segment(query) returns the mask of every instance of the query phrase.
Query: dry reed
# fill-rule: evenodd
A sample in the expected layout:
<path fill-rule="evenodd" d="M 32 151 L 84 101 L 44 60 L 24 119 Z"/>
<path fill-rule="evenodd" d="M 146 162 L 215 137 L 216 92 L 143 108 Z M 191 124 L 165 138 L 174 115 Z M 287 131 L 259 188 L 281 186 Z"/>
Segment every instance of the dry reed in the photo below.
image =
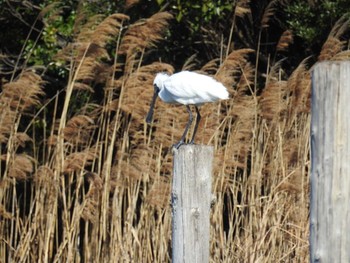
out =
<path fill-rule="evenodd" d="M 24 72 L 15 80 L 6 84 L 0 96 L 1 179 L 0 184 L 0 262 L 171 262 L 171 223 L 170 190 L 172 164 L 171 145 L 179 139 L 188 115 L 183 108 L 157 103 L 153 125 L 147 126 L 144 120 L 152 94 L 154 74 L 160 71 L 174 72 L 172 65 L 156 62 L 144 66 L 142 60 L 145 50 L 153 48 L 162 38 L 172 16 L 168 13 L 157 13 L 150 18 L 130 24 L 125 32 L 123 28 L 129 17 L 117 14 L 104 18 L 87 19 L 82 13 L 76 25 L 84 25 L 87 30 L 76 30 L 75 41 L 61 50 L 56 57 L 70 66 L 70 78 L 65 90 L 66 96 L 58 102 L 64 107 L 59 110 L 56 105 L 51 115 L 51 127 L 40 130 L 31 122 L 31 134 L 24 133 L 21 124 L 21 116 L 35 116 L 43 119 L 43 114 L 36 115 L 43 85 L 41 78 L 32 72 Z M 212 262 L 308 262 L 308 177 L 310 169 L 309 156 L 309 103 L 310 89 L 309 72 L 304 60 L 289 78 L 282 79 L 279 73 L 281 65 L 276 63 L 269 68 L 264 89 L 260 95 L 256 94 L 256 66 L 248 56 L 256 51 L 249 49 L 240 49 L 231 51 L 219 66 L 217 59 L 209 62 L 199 71 L 214 75 L 229 88 L 231 99 L 220 103 L 202 106 L 203 117 L 198 135 L 198 143 L 215 145 L 213 192 L 217 202 L 212 206 L 210 254 Z M 103 83 L 103 98 L 100 105 L 88 104 L 71 115 L 72 98 L 85 92 L 92 93 Z M 338 55 L 343 46 L 334 34 L 326 43 L 319 60 Z M 279 51 L 285 50 L 293 38 L 288 31 L 283 34 L 277 47 Z M 274 0 L 265 12 L 261 27 L 266 28 L 274 10 Z M 250 13 L 246 1 L 240 1 L 244 3 L 236 9 L 237 17 Z M 105 47 L 108 42 L 114 42 L 116 58 L 111 59 Z M 127 1 L 128 8 L 136 1 Z M 195 67 L 190 60 L 186 67 Z"/>

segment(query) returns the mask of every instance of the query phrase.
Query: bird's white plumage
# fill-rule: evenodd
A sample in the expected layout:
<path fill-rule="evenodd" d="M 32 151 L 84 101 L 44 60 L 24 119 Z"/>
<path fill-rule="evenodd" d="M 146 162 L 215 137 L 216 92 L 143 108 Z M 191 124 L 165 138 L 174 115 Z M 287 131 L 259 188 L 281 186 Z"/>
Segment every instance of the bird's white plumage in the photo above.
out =
<path fill-rule="evenodd" d="M 222 84 L 211 77 L 193 72 L 183 71 L 170 76 L 164 73 L 158 73 L 154 80 L 154 93 L 148 114 L 146 118 L 147 123 L 151 123 L 156 99 L 158 95 L 165 103 L 176 103 L 185 105 L 189 114 L 189 120 L 185 128 L 185 130 L 179 142 L 173 146 L 177 148 L 184 144 L 185 138 L 193 119 L 191 110 L 189 105 L 194 105 L 197 113 L 196 121 L 192 137 L 190 144 L 193 144 L 196 132 L 201 118 L 198 106 L 204 103 L 220 100 L 228 99 L 229 95 L 226 89 Z"/>
<path fill-rule="evenodd" d="M 160 90 L 158 95 L 164 102 L 171 103 L 177 103 L 185 105 L 199 105 L 208 102 L 215 102 L 213 101 L 228 99 L 229 95 L 226 89 L 222 84 L 211 77 L 193 72 L 185 71 L 180 72 L 170 76 L 164 73 L 158 73 L 155 78 L 154 83 Z"/>

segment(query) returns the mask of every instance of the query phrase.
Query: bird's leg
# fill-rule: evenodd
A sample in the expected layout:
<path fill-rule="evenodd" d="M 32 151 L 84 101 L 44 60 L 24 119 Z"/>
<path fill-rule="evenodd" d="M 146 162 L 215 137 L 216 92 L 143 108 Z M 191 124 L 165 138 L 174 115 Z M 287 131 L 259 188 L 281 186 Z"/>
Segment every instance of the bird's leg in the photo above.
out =
<path fill-rule="evenodd" d="M 197 130 L 198 127 L 201 119 L 201 116 L 199 110 L 197 106 L 195 106 L 196 112 L 197 114 L 196 121 L 195 125 L 194 130 L 191 141 L 190 140 L 190 144 L 194 144 L 194 140 Z"/>
<path fill-rule="evenodd" d="M 175 147 L 177 149 L 182 145 L 184 144 L 185 138 L 189 128 L 191 125 L 193 120 L 193 116 L 190 108 L 189 105 L 186 105 L 186 108 L 189 114 L 189 120 L 187 124 L 186 125 L 185 131 L 184 132 L 179 142 L 173 145 L 173 147 Z"/>

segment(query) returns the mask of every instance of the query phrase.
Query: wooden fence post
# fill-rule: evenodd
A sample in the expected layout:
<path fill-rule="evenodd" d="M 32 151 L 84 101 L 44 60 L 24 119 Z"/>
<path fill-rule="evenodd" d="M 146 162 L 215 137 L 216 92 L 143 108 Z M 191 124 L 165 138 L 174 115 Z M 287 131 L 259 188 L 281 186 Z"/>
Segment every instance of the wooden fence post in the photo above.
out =
<path fill-rule="evenodd" d="M 310 232 L 310 256 L 311 262 L 350 262 L 350 61 L 344 62 L 323 62 L 316 65 L 312 73 L 312 110 L 311 133 L 311 160 L 312 164 L 311 171 Z"/>
<path fill-rule="evenodd" d="M 211 197 L 211 180 L 213 157 L 213 147 L 200 145 L 183 145 L 178 150 L 174 150 L 173 182 L 172 187 L 172 209 L 173 213 L 172 232 L 172 263 L 184 262 L 197 263 L 205 263 L 209 262 L 210 209 Z"/>

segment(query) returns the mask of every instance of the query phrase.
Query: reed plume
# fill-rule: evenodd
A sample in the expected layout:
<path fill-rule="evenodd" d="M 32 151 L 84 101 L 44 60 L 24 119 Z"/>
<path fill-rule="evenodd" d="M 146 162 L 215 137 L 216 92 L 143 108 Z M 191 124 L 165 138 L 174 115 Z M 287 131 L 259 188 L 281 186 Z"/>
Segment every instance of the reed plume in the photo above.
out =
<path fill-rule="evenodd" d="M 168 21 L 174 17 L 169 12 L 159 12 L 147 19 L 139 21 L 131 25 L 126 32 L 121 42 L 119 53 L 126 55 L 126 64 L 125 68 L 126 72 L 131 72 L 136 65 L 137 67 L 139 59 L 138 56 L 142 56 L 142 55 L 146 48 L 150 48 L 154 46 L 157 42 L 163 39 L 163 35 L 168 26 Z"/>
<path fill-rule="evenodd" d="M 2 261 L 33 262 L 171 262 L 171 196 L 172 157 L 171 146 L 180 138 L 189 116 L 184 107 L 170 106 L 158 100 L 153 123 L 147 126 L 145 119 L 153 91 L 153 80 L 157 72 L 173 73 L 175 69 L 172 65 L 159 62 L 149 54 L 166 35 L 172 15 L 162 12 L 133 23 L 125 14 L 115 14 L 105 18 L 101 15 L 89 17 L 80 1 L 72 42 L 60 50 L 56 57 L 69 71 L 69 77 L 64 89 L 44 106 L 40 104 L 44 83 L 40 76 L 28 70 L 23 71 L 16 80 L 6 83 L 0 96 L 0 214 L 2 218 L 0 226 L 0 256 Z M 196 139 L 198 143 L 214 145 L 215 155 L 212 187 L 215 200 L 212 205 L 211 221 L 210 260 L 214 262 L 304 262 L 308 260 L 308 177 L 310 169 L 309 153 L 310 91 L 309 61 L 305 60 L 288 76 L 281 61 L 268 65 L 263 74 L 254 59 L 260 52 L 249 48 L 237 49 L 232 42 L 226 56 L 215 58 L 199 67 L 193 55 L 181 67 L 212 76 L 222 82 L 230 92 L 229 100 L 201 106 L 202 119 Z M 236 4 L 235 17 L 253 19 L 248 0 Z M 267 30 L 278 1 L 273 1 L 266 7 L 261 29 Z M 286 31 L 276 46 L 278 53 L 286 50 L 293 39 L 291 33 Z M 340 56 L 343 44 L 336 41 L 336 53 L 325 47 L 321 58 Z M 331 37 L 339 40 L 344 28 L 340 22 Z M 136 1 L 126 1 L 126 7 L 130 8 Z"/>
<path fill-rule="evenodd" d="M 243 18 L 245 16 L 249 14 L 251 14 L 251 10 L 249 5 L 250 1 L 251 0 L 239 0 L 236 5 L 235 8 L 234 14 L 235 16 Z"/>
<path fill-rule="evenodd" d="M 240 49 L 232 52 L 228 55 L 222 64 L 219 68 L 215 76 L 217 79 L 227 87 L 232 87 L 236 82 L 237 84 L 237 80 L 241 75 L 242 70 L 245 66 L 247 62 L 248 64 L 247 58 L 250 53 L 254 52 L 254 50 L 250 49 Z M 231 89 L 229 89 L 230 93 Z"/>
<path fill-rule="evenodd" d="M 289 30 L 287 30 L 283 32 L 278 42 L 276 47 L 276 51 L 279 52 L 284 51 L 288 49 L 289 45 L 293 43 L 293 35 L 291 31 Z"/>
<path fill-rule="evenodd" d="M 276 7 L 275 6 L 282 0 L 273 0 L 272 2 L 271 0 L 265 8 L 261 19 L 261 28 L 263 28 L 264 29 L 269 27 L 269 23 L 272 16 L 273 17 L 276 11 Z"/>
<path fill-rule="evenodd" d="M 327 39 L 323 45 L 320 53 L 318 59 L 319 61 L 330 60 L 332 59 L 345 48 L 346 44 L 346 41 L 341 41 L 341 36 L 344 35 L 347 30 L 348 30 L 350 21 L 346 16 L 342 16 L 335 24 L 332 29 Z M 338 56 L 339 59 L 342 56 Z"/>
<path fill-rule="evenodd" d="M 40 96 L 43 95 L 43 82 L 40 76 L 30 71 L 25 71 L 16 80 L 7 83 L 3 85 L 3 89 L 0 95 L 0 142 L 7 142 L 11 134 L 16 134 L 16 125 L 20 120 L 22 114 L 27 114 L 29 110 L 36 106 L 40 106 Z M 18 143 L 21 144 L 21 142 L 30 140 L 25 134 L 21 133 L 20 135 L 16 135 L 12 138 Z"/>

